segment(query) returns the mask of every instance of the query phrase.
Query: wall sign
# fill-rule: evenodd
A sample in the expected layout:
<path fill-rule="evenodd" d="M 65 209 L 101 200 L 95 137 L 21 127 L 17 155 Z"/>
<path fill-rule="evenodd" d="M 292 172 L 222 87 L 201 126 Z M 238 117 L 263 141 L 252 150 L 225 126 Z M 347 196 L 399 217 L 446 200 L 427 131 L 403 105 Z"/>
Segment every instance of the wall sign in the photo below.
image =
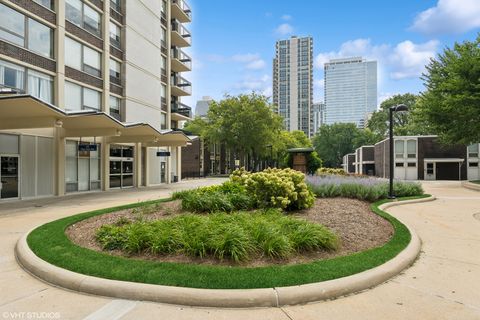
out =
<path fill-rule="evenodd" d="M 82 152 L 93 151 L 97 151 L 97 144 L 78 144 L 78 151 Z"/>
<path fill-rule="evenodd" d="M 170 157 L 171 153 L 169 152 L 163 151 L 159 151 L 156 153 L 157 157 Z"/>

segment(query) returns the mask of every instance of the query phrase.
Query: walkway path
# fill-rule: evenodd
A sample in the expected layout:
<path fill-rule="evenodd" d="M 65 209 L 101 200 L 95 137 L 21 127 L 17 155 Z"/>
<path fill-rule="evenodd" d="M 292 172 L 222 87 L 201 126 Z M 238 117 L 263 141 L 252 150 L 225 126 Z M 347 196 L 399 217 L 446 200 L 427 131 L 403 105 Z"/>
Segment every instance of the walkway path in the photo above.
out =
<path fill-rule="evenodd" d="M 474 215 L 480 212 L 480 193 L 462 188 L 458 182 L 431 182 L 424 185 L 427 192 L 438 196 L 438 201 L 390 208 L 390 212 L 415 228 L 423 242 L 422 254 L 417 262 L 402 274 L 384 284 L 365 292 L 336 300 L 283 308 L 231 310 L 221 309 L 205 309 L 132 301 L 126 301 L 80 294 L 53 287 L 34 278 L 21 269 L 16 263 L 13 252 L 15 243 L 21 234 L 38 225 L 65 216 L 94 209 L 166 196 L 171 191 L 170 187 L 84 195 L 52 200 L 35 201 L 27 203 L 0 203 L 0 319 L 22 319 L 21 312 L 32 312 L 58 319 L 248 319 L 403 319 L 480 319 L 480 219 L 480 215 Z M 219 182 L 215 178 L 171 185 L 175 188 L 183 188 Z"/>

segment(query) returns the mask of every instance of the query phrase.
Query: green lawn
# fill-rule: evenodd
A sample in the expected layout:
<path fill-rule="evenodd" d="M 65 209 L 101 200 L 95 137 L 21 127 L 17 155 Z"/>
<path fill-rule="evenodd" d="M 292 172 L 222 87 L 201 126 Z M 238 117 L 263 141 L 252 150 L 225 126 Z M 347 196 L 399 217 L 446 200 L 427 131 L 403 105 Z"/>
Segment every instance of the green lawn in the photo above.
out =
<path fill-rule="evenodd" d="M 480 180 L 476 180 L 472 181 L 469 181 L 476 184 L 480 184 Z"/>
<path fill-rule="evenodd" d="M 36 229 L 28 236 L 27 240 L 30 247 L 37 256 L 54 265 L 79 273 L 103 278 L 145 283 L 198 288 L 225 289 L 268 288 L 273 287 L 297 285 L 324 281 L 347 276 L 373 268 L 393 258 L 409 244 L 411 236 L 407 228 L 396 219 L 377 207 L 389 200 L 383 200 L 372 204 L 372 210 L 392 223 L 395 233 L 391 240 L 383 246 L 348 256 L 298 265 L 273 266 L 253 268 L 197 265 L 136 260 L 114 256 L 80 247 L 72 243 L 65 234 L 66 228 L 72 224 L 97 215 L 159 202 L 169 201 L 164 199 L 89 212 L 61 219 L 44 225 Z M 404 199 L 421 198 L 429 196 L 424 196 L 404 198 Z"/>

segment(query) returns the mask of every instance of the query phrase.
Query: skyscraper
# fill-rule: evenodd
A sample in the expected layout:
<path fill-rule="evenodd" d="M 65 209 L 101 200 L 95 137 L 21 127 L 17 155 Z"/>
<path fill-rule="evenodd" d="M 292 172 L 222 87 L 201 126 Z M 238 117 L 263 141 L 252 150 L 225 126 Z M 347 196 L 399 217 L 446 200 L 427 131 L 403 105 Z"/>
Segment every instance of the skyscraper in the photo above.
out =
<path fill-rule="evenodd" d="M 304 131 L 306 135 L 310 137 L 313 133 L 312 101 L 313 99 L 313 39 L 309 37 L 298 38 L 294 36 L 287 40 L 281 40 L 276 42 L 276 56 L 273 62 L 273 102 L 278 108 L 278 113 L 284 118 L 284 126 L 286 130 L 291 131 L 299 130 Z"/>
<path fill-rule="evenodd" d="M 313 125 L 313 135 L 315 135 L 319 130 L 322 125 L 325 124 L 325 119 L 326 115 L 325 104 L 321 102 L 319 103 L 315 103 L 312 105 Z"/>
<path fill-rule="evenodd" d="M 324 65 L 325 82 L 326 124 L 341 123 L 355 123 L 358 127 L 363 128 L 369 114 L 375 111 L 377 107 L 377 61 L 367 61 L 361 57 L 354 57 L 343 59 L 334 59 Z"/>

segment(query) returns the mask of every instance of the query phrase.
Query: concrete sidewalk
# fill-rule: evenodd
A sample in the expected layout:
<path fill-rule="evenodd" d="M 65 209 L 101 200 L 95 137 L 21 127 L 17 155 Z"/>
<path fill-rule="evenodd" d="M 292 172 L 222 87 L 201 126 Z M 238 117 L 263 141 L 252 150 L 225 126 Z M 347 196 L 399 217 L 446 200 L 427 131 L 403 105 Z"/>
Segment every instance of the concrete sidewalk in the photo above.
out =
<path fill-rule="evenodd" d="M 462 188 L 459 182 L 433 182 L 424 184 L 426 191 L 437 196 L 439 200 L 429 203 L 408 205 L 392 208 L 388 211 L 406 222 L 415 229 L 423 241 L 423 251 L 419 260 L 401 275 L 380 286 L 359 294 L 335 300 L 294 307 L 263 309 L 246 309 L 240 310 L 192 308 L 135 301 L 126 301 L 86 295 L 55 288 L 34 278 L 18 267 L 12 251 L 18 238 L 29 229 L 46 222 L 77 213 L 100 208 L 168 196 L 173 188 L 183 188 L 216 183 L 221 180 L 205 179 L 161 188 L 92 194 L 65 198 L 34 201 L 30 203 L 12 203 L 0 204 L 0 286 L 0 319 L 27 319 L 27 312 L 32 312 L 39 317 L 56 319 L 272 319 L 480 319 L 480 221 L 473 216 L 480 212 L 480 193 Z"/>

